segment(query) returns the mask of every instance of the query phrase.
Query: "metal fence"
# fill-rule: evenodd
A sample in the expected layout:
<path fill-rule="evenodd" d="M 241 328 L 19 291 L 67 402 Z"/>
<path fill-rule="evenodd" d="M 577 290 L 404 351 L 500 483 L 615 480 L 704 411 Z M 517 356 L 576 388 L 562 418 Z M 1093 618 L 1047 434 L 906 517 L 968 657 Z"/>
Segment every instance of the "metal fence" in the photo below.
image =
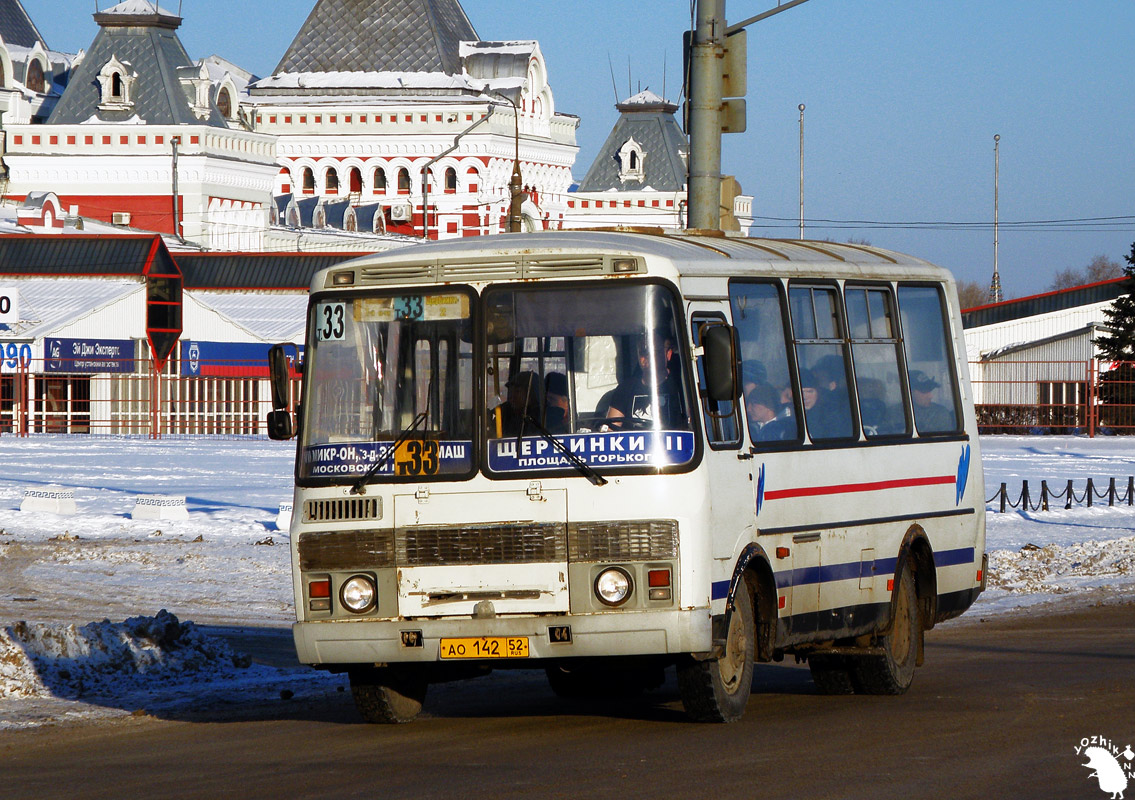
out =
<path fill-rule="evenodd" d="M 992 361 L 970 363 L 970 372 L 979 429 L 983 433 L 1043 434 L 1049 433 L 1116 434 L 1135 434 L 1135 362 L 1061 361 Z"/>
<path fill-rule="evenodd" d="M 21 361 L 15 369 L 0 376 L 0 434 L 62 433 L 148 436 L 156 439 L 166 435 L 266 435 L 265 418 L 272 405 L 266 365 L 239 363 L 213 365 L 215 375 L 183 375 L 179 361 L 173 357 L 159 372 L 149 360 L 128 361 L 117 372 L 88 374 L 60 371 L 56 362 L 48 372 L 43 361 Z M 981 433 L 1044 434 L 1048 433 L 1135 434 L 1135 362 L 1105 363 L 1090 361 L 988 361 L 969 364 L 979 428 Z M 293 409 L 300 390 L 297 379 L 292 383 Z"/>
<path fill-rule="evenodd" d="M 271 409 L 271 394 L 265 367 L 236 364 L 218 366 L 219 375 L 182 376 L 179 363 L 174 358 L 159 372 L 150 360 L 132 360 L 122 364 L 119 372 L 87 374 L 62 372 L 55 363 L 51 372 L 45 371 L 43 362 L 24 362 L 11 372 L 0 375 L 0 434 L 23 436 L 40 433 L 63 433 L 97 435 L 128 435 L 158 438 L 167 435 L 266 435 L 265 416 Z M 293 383 L 293 394 L 298 397 L 298 381 Z"/>

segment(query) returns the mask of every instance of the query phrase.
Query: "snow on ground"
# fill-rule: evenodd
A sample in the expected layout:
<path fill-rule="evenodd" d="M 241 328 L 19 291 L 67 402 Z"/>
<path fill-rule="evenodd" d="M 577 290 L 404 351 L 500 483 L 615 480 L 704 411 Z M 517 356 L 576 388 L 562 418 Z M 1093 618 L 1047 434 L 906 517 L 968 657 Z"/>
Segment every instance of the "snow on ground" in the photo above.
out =
<path fill-rule="evenodd" d="M 294 619 L 286 532 L 275 528 L 279 504 L 290 500 L 294 445 L 253 439 L 184 438 L 159 440 L 42 435 L 24 439 L 0 438 L 0 730 L 74 719 L 99 719 L 138 713 L 175 715 L 189 708 L 320 696 L 344 690 L 344 679 L 308 669 L 252 663 L 207 628 L 211 625 L 284 628 Z M 1065 509 L 1055 502 L 1049 512 L 1015 510 L 987 515 L 989 587 L 974 610 L 984 614 L 1070 597 L 1086 603 L 1135 597 L 1135 510 L 1127 506 Z M 1080 494 L 1089 475 L 1101 489 L 1115 476 L 1122 492 L 1135 469 L 1135 438 L 983 437 L 986 499 L 1005 481 L 1014 500 L 1026 478 L 1036 498 L 1042 478 L 1059 488 L 1072 478 Z M 150 494 L 185 495 L 190 518 L 184 521 L 140 521 L 129 517 L 137 496 Z M 26 489 L 72 488 L 78 513 L 68 516 L 18 511 Z"/>
<path fill-rule="evenodd" d="M 1090 509 L 1081 503 L 1065 510 L 1062 502 L 1050 501 L 1049 512 L 1009 508 L 1005 514 L 996 513 L 1000 503 L 994 498 L 1004 481 L 1010 501 L 1018 500 L 1024 480 L 1028 480 L 1034 507 L 1039 503 L 1041 479 L 1062 492 L 1070 479 L 1077 497 L 1083 496 L 1089 476 L 1093 479 L 1098 493 L 1106 490 L 1110 478 L 1115 477 L 1119 494 L 1125 494 L 1129 476 L 1135 475 L 1135 437 L 1026 437 L 986 436 L 981 441 L 987 501 L 987 550 L 989 554 L 989 589 L 980 598 L 977 609 L 985 613 L 1041 604 L 1066 595 L 1082 595 L 1093 602 L 1135 595 L 1135 508 L 1123 502 L 1111 508 L 1098 497 Z"/>

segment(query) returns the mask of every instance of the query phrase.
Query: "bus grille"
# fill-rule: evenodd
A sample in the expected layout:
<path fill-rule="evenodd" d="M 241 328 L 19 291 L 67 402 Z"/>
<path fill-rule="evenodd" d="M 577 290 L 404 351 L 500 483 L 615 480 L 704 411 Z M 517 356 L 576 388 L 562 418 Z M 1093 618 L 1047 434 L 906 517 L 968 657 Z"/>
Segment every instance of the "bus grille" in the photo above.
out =
<path fill-rule="evenodd" d="M 566 558 L 565 535 L 566 526 L 562 523 L 502 523 L 498 524 L 474 524 L 457 527 L 445 526 L 427 526 L 399 529 L 397 537 L 398 546 L 397 559 L 399 566 L 431 566 L 562 562 Z"/>
<path fill-rule="evenodd" d="M 344 570 L 369 568 L 572 562 L 603 562 L 669 560 L 678 556 L 678 526 L 675 520 L 645 520 L 571 523 L 506 523 L 411 527 L 389 530 L 335 531 L 301 534 L 298 546 L 300 565 L 303 570 Z"/>
<path fill-rule="evenodd" d="M 617 561 L 635 561 L 672 559 L 677 557 L 678 529 L 676 520 L 643 520 L 639 521 L 583 522 L 569 524 L 568 535 L 568 557 L 571 562 Z"/>
<path fill-rule="evenodd" d="M 303 522 L 307 523 L 380 520 L 382 516 L 381 498 L 377 497 L 368 498 L 359 497 L 357 498 L 337 498 L 305 501 L 303 505 Z"/>
<path fill-rule="evenodd" d="M 298 550 L 301 569 L 325 571 L 389 567 L 394 566 L 395 549 L 392 530 L 381 531 L 369 530 L 365 531 L 341 531 L 300 534 Z"/>

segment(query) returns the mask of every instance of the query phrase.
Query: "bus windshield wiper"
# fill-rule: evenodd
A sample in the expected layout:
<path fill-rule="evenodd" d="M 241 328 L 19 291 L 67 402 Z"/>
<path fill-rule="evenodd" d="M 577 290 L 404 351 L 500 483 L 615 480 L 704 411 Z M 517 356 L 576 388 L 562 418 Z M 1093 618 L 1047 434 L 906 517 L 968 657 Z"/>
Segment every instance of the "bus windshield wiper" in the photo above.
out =
<path fill-rule="evenodd" d="M 572 465 L 576 470 L 590 481 L 594 486 L 603 486 L 609 482 L 579 457 L 568 449 L 564 444 L 548 431 L 528 413 L 523 413 L 523 420 L 533 426 L 543 438 L 552 444 Z"/>
<path fill-rule="evenodd" d="M 409 426 L 403 429 L 397 438 L 376 460 L 374 464 L 352 487 L 350 493 L 360 495 L 365 494 L 365 487 L 378 471 L 393 455 L 397 450 L 409 437 L 428 417 L 428 405 L 427 409 L 417 414 Z"/>

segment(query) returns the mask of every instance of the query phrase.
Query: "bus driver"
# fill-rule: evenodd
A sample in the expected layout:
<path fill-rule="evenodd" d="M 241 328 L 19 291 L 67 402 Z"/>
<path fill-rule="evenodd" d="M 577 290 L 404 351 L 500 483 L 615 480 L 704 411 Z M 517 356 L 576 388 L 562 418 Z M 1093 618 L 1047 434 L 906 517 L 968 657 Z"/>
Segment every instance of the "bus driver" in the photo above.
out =
<path fill-rule="evenodd" d="M 639 368 L 635 375 L 619 384 L 610 398 L 607 414 L 607 425 L 614 429 L 631 428 L 637 425 L 667 429 L 687 429 L 688 423 L 683 408 L 680 376 L 671 372 L 670 366 L 674 348 L 671 336 L 657 330 L 652 337 L 643 336 L 636 342 L 636 351 Z M 621 421 L 624 417 L 643 421 L 628 424 Z"/>

